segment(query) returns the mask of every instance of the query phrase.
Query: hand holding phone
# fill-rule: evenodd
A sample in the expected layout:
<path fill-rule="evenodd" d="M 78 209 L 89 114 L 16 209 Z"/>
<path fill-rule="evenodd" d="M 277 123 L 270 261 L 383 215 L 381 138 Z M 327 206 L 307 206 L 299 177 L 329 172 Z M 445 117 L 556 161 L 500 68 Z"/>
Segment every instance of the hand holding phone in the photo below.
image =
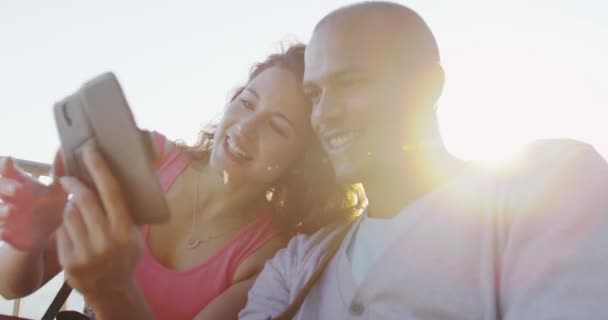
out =
<path fill-rule="evenodd" d="M 55 104 L 54 110 L 57 127 L 60 139 L 64 165 L 67 174 L 78 178 L 90 187 L 93 187 L 90 173 L 86 169 L 79 154 L 86 143 L 94 142 L 113 173 L 120 183 L 135 222 L 139 224 L 147 224 L 163 222 L 169 218 L 169 209 L 163 192 L 154 173 L 153 164 L 154 151 L 147 133 L 138 129 L 128 104 L 117 79 L 112 73 L 105 73 L 87 82 L 75 93 Z"/>

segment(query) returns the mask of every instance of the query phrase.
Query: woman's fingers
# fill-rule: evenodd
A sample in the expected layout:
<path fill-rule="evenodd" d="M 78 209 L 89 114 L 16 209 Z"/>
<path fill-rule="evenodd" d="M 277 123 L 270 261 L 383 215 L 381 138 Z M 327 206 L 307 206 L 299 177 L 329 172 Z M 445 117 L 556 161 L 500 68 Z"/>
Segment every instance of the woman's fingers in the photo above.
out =
<path fill-rule="evenodd" d="M 7 221 L 10 215 L 12 210 L 13 210 L 13 206 L 7 203 L 0 203 L 0 227 L 4 227 L 6 225 L 6 221 Z"/>
<path fill-rule="evenodd" d="M 118 182 L 112 175 L 111 171 L 95 148 L 91 146 L 83 147 L 81 155 L 95 186 L 97 193 L 93 192 L 77 179 L 72 177 L 61 177 L 59 180 L 64 190 L 71 194 L 70 204 L 66 210 L 62 227 L 57 232 L 58 255 L 61 265 L 66 269 L 66 277 L 71 285 L 85 293 L 99 291 L 98 287 L 115 282 L 120 283 L 124 282 L 131 276 L 141 250 L 141 239 L 131 219 Z"/>
<path fill-rule="evenodd" d="M 63 268 L 67 268 L 73 260 L 73 254 L 74 246 L 72 241 L 69 236 L 66 229 L 62 226 L 57 229 L 56 233 L 57 251 L 58 259 L 60 264 Z"/>
<path fill-rule="evenodd" d="M 56 152 L 54 159 L 53 164 L 51 168 L 51 172 L 49 173 L 51 177 L 60 177 L 65 175 L 65 171 L 61 150 L 60 150 Z"/>
<path fill-rule="evenodd" d="M 97 196 L 83 184 L 78 180 L 72 177 L 62 177 L 60 180 L 61 184 L 66 192 L 70 193 L 73 197 L 68 201 L 72 208 L 69 212 L 67 207 L 64 215 L 64 219 L 68 219 L 68 222 L 72 221 L 85 231 L 84 237 L 90 239 L 92 246 L 96 248 L 102 245 L 105 239 L 108 228 L 108 224 L 105 212 L 98 200 Z M 78 217 L 73 217 L 73 215 Z"/>
<path fill-rule="evenodd" d="M 8 157 L 0 157 L 0 199 L 4 200 L 13 198 L 19 196 L 20 193 L 25 190 L 25 184 L 32 180 L 25 172 L 20 169 L 16 167 L 12 158 Z"/>
<path fill-rule="evenodd" d="M 124 235 L 129 235 L 132 233 L 133 221 L 125 202 L 119 182 L 115 179 L 106 163 L 93 144 L 89 144 L 83 148 L 83 159 L 96 187 L 100 198 L 106 210 L 110 225 L 115 232 Z"/>
<path fill-rule="evenodd" d="M 7 203 L 0 203 L 0 241 L 4 241 L 9 242 L 10 238 L 11 240 L 10 234 L 10 230 L 6 227 L 8 227 L 8 223 L 9 217 L 13 208 L 13 206 Z"/>
<path fill-rule="evenodd" d="M 9 157 L 0 157 L 0 177 L 3 177 L 12 178 L 15 180 L 22 178 L 26 176 L 20 169 L 16 167 L 13 159 Z"/>
<path fill-rule="evenodd" d="M 64 210 L 63 226 L 72 243 L 74 244 L 74 253 L 79 256 L 84 256 L 91 248 L 89 236 L 90 236 L 81 213 L 73 201 L 69 201 Z"/>
<path fill-rule="evenodd" d="M 7 203 L 0 203 L 0 219 L 3 219 L 7 218 L 13 208 L 13 207 L 11 204 Z"/>
<path fill-rule="evenodd" d="M 17 194 L 17 192 L 21 185 L 19 182 L 7 177 L 0 176 L 0 199 L 7 199 L 13 197 Z"/>
<path fill-rule="evenodd" d="M 9 173 L 13 170 L 15 170 L 13 160 L 9 157 L 0 157 L 0 175 L 5 175 Z"/>

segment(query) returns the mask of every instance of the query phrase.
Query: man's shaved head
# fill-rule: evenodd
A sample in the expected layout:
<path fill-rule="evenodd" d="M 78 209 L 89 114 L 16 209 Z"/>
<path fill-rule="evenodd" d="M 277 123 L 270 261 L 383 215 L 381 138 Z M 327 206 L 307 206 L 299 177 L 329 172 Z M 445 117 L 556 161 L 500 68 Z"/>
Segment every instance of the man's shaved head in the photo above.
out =
<path fill-rule="evenodd" d="M 423 19 L 413 10 L 403 5 L 391 2 L 379 1 L 369 1 L 348 5 L 333 11 L 324 17 L 316 26 L 314 30 L 315 32 L 327 25 L 340 25 L 347 28 L 352 28 L 353 32 L 357 32 L 355 29 L 371 27 L 384 29 L 385 32 L 383 37 L 377 41 L 394 42 L 401 48 L 407 50 L 407 56 L 417 62 L 421 60 L 439 63 L 440 59 L 439 50 L 434 35 Z"/>
<path fill-rule="evenodd" d="M 317 24 L 305 53 L 304 91 L 312 103 L 311 122 L 321 141 L 340 180 L 349 183 L 365 181 L 374 175 L 379 167 L 394 166 L 386 161 L 404 162 L 404 148 L 423 145 L 435 136 L 435 106 L 443 87 L 443 71 L 439 63 L 439 53 L 433 34 L 420 16 L 410 9 L 401 5 L 387 2 L 365 2 L 344 7 L 330 13 Z"/>

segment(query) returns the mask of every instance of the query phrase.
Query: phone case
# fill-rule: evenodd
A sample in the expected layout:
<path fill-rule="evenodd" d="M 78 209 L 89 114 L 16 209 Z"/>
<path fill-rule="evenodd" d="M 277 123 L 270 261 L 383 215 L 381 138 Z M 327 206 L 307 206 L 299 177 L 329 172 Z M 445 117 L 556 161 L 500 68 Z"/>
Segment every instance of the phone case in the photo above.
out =
<path fill-rule="evenodd" d="M 82 146 L 89 141 L 94 141 L 120 184 L 136 223 L 141 224 L 161 223 L 169 218 L 169 211 L 164 194 L 154 172 L 153 163 L 154 152 L 147 132 L 139 130 L 117 79 L 112 73 L 105 73 L 87 82 L 75 93 L 54 105 L 55 118 L 61 144 L 63 160 L 67 174 L 77 177 L 93 188 L 92 180 L 79 154 Z"/>

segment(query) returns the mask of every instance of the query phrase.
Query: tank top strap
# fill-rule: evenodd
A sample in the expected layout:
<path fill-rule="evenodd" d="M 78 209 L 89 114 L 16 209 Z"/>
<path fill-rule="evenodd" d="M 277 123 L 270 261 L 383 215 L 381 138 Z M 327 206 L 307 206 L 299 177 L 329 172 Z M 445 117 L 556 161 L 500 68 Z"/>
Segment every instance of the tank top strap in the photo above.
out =
<path fill-rule="evenodd" d="M 156 152 L 156 160 L 161 159 L 164 155 L 165 147 L 167 139 L 166 136 L 156 131 L 152 131 L 153 136 L 153 140 Z"/>
<path fill-rule="evenodd" d="M 156 174 L 159 180 L 161 187 L 166 194 L 176 179 L 179 175 L 187 166 L 191 162 L 191 157 L 182 149 L 172 142 L 168 150 L 166 150 L 167 138 L 163 135 L 155 131 L 154 143 L 158 151 L 155 163 Z"/>

